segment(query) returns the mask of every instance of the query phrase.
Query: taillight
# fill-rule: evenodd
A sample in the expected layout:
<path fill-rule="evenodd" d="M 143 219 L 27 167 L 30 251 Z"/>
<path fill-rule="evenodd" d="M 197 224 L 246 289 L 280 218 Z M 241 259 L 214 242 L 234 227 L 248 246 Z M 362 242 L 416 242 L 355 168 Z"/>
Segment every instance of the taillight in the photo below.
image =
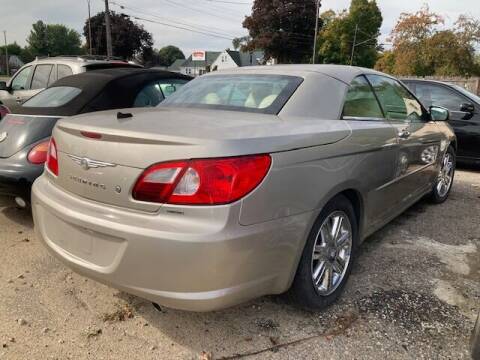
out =
<path fill-rule="evenodd" d="M 58 160 L 58 156 L 56 143 L 53 137 L 52 137 L 50 141 L 47 154 L 46 165 L 49 170 L 56 176 L 58 176 L 59 172 Z"/>
<path fill-rule="evenodd" d="M 191 205 L 215 205 L 231 203 L 244 197 L 258 186 L 264 178 L 270 168 L 271 160 L 270 155 L 252 155 L 239 157 L 177 161 L 158 164 L 149 168 L 140 176 L 133 190 L 133 198 L 140 201 L 174 204 Z"/>
<path fill-rule="evenodd" d="M 43 164 L 46 162 L 47 158 L 48 151 L 49 145 L 50 140 L 47 140 L 38 144 L 30 150 L 27 157 L 28 161 L 33 164 Z"/>
<path fill-rule="evenodd" d="M 0 105 L 0 120 L 5 116 L 10 113 L 10 110 L 5 106 L 4 105 Z"/>

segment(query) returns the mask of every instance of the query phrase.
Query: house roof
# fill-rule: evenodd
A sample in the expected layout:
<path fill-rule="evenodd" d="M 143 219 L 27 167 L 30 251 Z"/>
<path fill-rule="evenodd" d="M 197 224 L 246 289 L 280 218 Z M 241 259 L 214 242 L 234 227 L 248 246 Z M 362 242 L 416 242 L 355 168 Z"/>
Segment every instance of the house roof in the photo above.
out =
<path fill-rule="evenodd" d="M 220 56 L 221 52 L 207 51 L 206 54 L 206 61 L 192 61 L 192 56 L 190 55 L 186 61 L 180 66 L 182 67 L 202 67 L 211 66 L 216 59 Z"/>
<path fill-rule="evenodd" d="M 170 71 L 179 71 L 181 66 L 187 61 L 184 59 L 176 59 L 167 69 Z"/>
<path fill-rule="evenodd" d="M 239 67 L 260 65 L 262 62 L 264 58 L 264 52 L 262 51 L 245 52 L 229 50 L 225 50 L 231 57 L 234 61 Z"/>

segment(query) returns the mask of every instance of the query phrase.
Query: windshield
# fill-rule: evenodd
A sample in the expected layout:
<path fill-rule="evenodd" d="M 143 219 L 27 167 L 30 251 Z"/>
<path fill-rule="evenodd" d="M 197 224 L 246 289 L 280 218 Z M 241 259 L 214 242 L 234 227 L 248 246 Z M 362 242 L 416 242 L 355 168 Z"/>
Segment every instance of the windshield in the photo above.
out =
<path fill-rule="evenodd" d="M 464 88 L 460 86 L 454 84 L 452 86 L 463 94 L 470 98 L 479 104 L 480 104 L 480 97 L 471 92 Z"/>
<path fill-rule="evenodd" d="M 47 88 L 25 102 L 22 106 L 25 107 L 39 107 L 46 108 L 51 107 L 53 108 L 62 106 L 66 104 L 72 100 L 80 94 L 83 90 L 73 87 L 62 87 L 55 87 Z"/>
<path fill-rule="evenodd" d="M 187 107 L 214 109 L 253 112 L 269 114 L 278 114 L 285 104 L 304 79 L 298 77 L 277 75 L 214 75 L 201 77 L 189 83 L 158 106 Z"/>

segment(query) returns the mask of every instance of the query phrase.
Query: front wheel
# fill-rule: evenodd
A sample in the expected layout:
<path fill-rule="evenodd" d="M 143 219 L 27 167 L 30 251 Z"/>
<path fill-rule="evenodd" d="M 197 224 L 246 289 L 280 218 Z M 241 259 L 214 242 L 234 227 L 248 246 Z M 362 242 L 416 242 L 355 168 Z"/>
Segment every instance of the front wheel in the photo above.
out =
<path fill-rule="evenodd" d="M 358 234 L 358 228 L 355 213 L 352 205 L 346 197 L 340 195 L 331 200 L 324 208 L 317 219 L 312 229 L 302 254 L 295 278 L 289 293 L 294 302 L 309 310 L 317 310 L 322 309 L 333 303 L 340 295 L 350 274 L 354 258 Z"/>
<path fill-rule="evenodd" d="M 443 157 L 439 172 L 433 187 L 430 197 L 433 202 L 438 204 L 444 202 L 448 197 L 452 187 L 453 183 L 456 165 L 456 157 L 455 152 L 452 146 L 449 146 Z"/>

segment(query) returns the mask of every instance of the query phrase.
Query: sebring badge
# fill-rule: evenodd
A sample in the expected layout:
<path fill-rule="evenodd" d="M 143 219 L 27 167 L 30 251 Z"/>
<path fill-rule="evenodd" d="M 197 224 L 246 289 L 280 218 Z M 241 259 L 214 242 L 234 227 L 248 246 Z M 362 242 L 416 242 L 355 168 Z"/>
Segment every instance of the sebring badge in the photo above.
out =
<path fill-rule="evenodd" d="M 84 170 L 88 170 L 92 168 L 94 168 L 115 167 L 117 165 L 115 164 L 97 161 L 72 155 L 68 155 L 74 162 L 81 166 Z"/>
<path fill-rule="evenodd" d="M 1 133 L 0 134 L 0 142 L 2 142 L 7 138 L 8 134 L 7 132 L 3 132 Z"/>

